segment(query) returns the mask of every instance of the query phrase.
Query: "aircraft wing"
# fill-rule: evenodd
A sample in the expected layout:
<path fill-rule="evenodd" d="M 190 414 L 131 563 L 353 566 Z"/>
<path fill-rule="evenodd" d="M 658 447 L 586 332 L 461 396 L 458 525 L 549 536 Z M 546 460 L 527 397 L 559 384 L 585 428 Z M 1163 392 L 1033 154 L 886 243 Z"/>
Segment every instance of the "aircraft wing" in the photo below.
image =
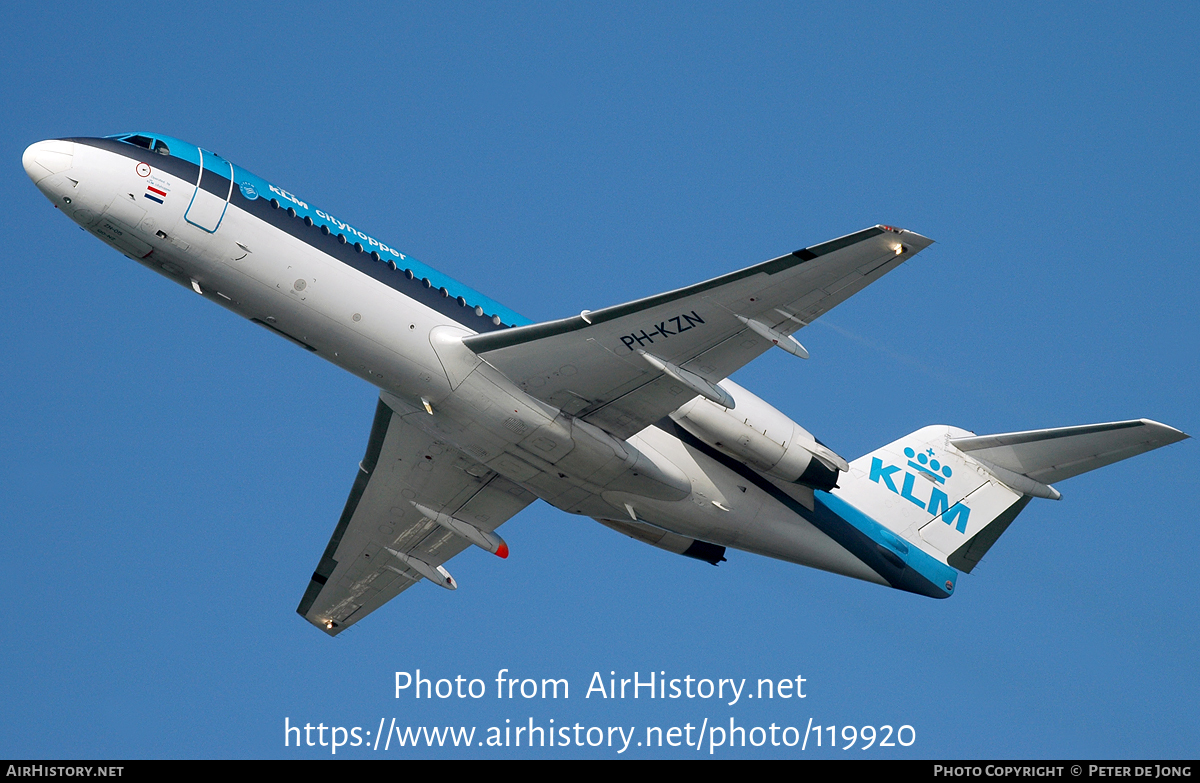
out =
<path fill-rule="evenodd" d="M 883 226 L 876 226 L 685 288 L 560 320 L 469 336 L 463 343 L 531 395 L 624 439 L 662 418 L 700 393 L 728 407 L 729 397 L 716 384 L 778 342 L 793 353 L 804 353 L 788 336 L 933 243 L 919 234 Z"/>
<path fill-rule="evenodd" d="M 535 496 L 437 440 L 404 419 L 427 413 L 408 412 L 406 407 L 385 393 L 380 398 L 366 452 L 346 505 L 297 611 L 306 619 L 333 637 L 423 578 L 418 568 L 436 568 L 470 545 L 467 539 L 432 520 L 415 503 L 436 514 L 443 514 L 489 532 L 531 503 Z M 396 557 L 389 549 L 402 554 L 406 560 Z"/>

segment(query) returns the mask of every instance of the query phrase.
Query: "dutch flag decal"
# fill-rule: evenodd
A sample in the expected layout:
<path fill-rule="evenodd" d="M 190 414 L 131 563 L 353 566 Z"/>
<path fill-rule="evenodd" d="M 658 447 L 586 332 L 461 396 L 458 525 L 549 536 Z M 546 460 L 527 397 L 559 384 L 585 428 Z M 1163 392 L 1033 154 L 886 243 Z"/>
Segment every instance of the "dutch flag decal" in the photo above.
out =
<path fill-rule="evenodd" d="M 160 204 L 164 204 L 167 193 L 151 185 L 148 184 L 144 197 Z"/>

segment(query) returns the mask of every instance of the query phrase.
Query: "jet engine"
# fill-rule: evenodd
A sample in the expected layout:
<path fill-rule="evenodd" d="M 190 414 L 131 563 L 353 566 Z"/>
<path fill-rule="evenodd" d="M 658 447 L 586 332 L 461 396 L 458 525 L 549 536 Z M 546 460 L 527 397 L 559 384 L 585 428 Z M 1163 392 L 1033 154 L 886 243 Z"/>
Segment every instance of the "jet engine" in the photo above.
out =
<path fill-rule="evenodd" d="M 736 401 L 736 408 L 725 408 L 699 395 L 670 415 L 671 419 L 692 435 L 725 454 L 768 476 L 822 490 L 829 490 L 836 486 L 839 471 L 848 471 L 848 462 L 817 441 L 811 434 L 775 408 L 747 390 L 727 379 L 718 384 Z"/>
<path fill-rule="evenodd" d="M 642 522 L 596 518 L 598 522 L 618 532 L 640 541 L 670 552 L 705 562 L 715 566 L 726 560 L 726 547 L 679 535 Z"/>

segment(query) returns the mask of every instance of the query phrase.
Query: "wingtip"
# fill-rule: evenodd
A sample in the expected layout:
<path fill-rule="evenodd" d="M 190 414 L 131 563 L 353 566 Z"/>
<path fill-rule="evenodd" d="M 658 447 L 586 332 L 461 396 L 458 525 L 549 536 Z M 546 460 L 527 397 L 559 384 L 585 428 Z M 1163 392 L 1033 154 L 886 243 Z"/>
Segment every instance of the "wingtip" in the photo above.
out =
<path fill-rule="evenodd" d="M 1154 420 L 1141 418 L 1140 423 L 1153 429 L 1161 434 L 1162 441 L 1161 445 L 1167 445 L 1191 438 L 1190 435 L 1178 429 Z"/>
<path fill-rule="evenodd" d="M 935 240 L 911 230 L 880 224 L 875 227 L 901 236 L 907 250 L 911 250 L 915 253 L 935 243 Z"/>

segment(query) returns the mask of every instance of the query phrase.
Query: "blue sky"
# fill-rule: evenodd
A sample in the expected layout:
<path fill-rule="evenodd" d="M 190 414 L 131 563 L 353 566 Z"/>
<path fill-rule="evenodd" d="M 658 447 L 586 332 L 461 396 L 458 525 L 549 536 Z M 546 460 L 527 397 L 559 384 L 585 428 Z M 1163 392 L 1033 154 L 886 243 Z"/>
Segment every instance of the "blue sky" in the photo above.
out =
<path fill-rule="evenodd" d="M 538 503 L 505 526 L 508 561 L 469 551 L 453 562 L 457 593 L 419 585 L 334 641 L 314 630 L 293 612 L 349 493 L 376 406 L 373 388 L 118 255 L 56 213 L 20 170 L 21 150 L 40 138 L 155 130 L 208 147 L 537 321 L 561 317 L 692 283 L 880 222 L 907 227 L 938 243 L 800 334 L 811 361 L 772 352 L 734 376 L 850 459 L 929 423 L 949 423 L 982 433 L 1146 417 L 1197 433 L 1198 338 L 1194 252 L 1200 108 L 1196 5 L 1032 4 L 999 11 L 994 4 L 485 4 L 396 7 L 163 3 L 14 7 L 0 37 L 7 172 L 0 185 L 11 229 L 0 330 L 0 501 L 8 554 L 3 584 L 10 616 L 0 637 L 0 755 L 8 757 L 321 757 L 330 748 L 284 748 L 284 721 L 376 729 L 377 724 L 491 726 L 700 726 L 912 725 L 911 748 L 718 748 L 715 757 L 1196 757 L 1199 618 L 1194 580 L 1196 443 L 1190 441 L 1062 483 L 1063 502 L 1034 501 L 951 600 L 935 601 L 741 553 L 716 569 L 650 548 Z M 805 678 L 806 700 L 584 699 L 592 675 L 645 678 L 651 671 L 681 678 Z M 707 748 L 604 748 L 341 750 L 339 757 L 697 757 Z M 393 698 L 394 671 L 481 679 L 493 688 L 483 700 Z M 567 678 L 569 700 L 496 700 L 493 683 L 500 668 L 519 678 Z"/>

